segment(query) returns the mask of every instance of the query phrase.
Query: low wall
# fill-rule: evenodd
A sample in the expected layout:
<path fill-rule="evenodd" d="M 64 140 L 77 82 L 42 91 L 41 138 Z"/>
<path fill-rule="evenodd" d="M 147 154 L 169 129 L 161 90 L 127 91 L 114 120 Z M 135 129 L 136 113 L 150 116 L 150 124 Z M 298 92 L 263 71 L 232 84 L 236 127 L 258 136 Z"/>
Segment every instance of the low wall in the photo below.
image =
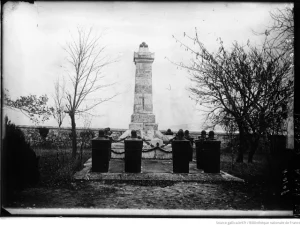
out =
<path fill-rule="evenodd" d="M 24 133 L 26 140 L 30 142 L 33 147 L 38 146 L 41 144 L 45 144 L 45 141 L 50 144 L 55 142 L 57 144 L 62 147 L 71 147 L 72 146 L 70 135 L 71 131 L 71 127 L 65 127 L 58 129 L 57 127 L 35 126 L 18 126 Z M 285 136 L 278 136 L 274 135 L 270 140 L 271 149 L 270 150 L 271 153 L 275 153 L 279 151 L 285 146 Z M 215 138 L 219 141 L 221 141 L 221 150 L 226 149 L 230 141 L 229 135 L 225 133 L 215 133 Z M 112 138 L 116 140 L 127 130 L 125 129 L 110 128 L 112 132 Z M 44 127 L 49 128 L 49 133 L 44 141 L 39 133 L 38 129 Z M 78 146 L 80 146 L 82 142 L 81 141 L 80 133 L 86 131 L 87 129 L 78 127 L 77 132 Z M 201 135 L 201 131 L 190 131 L 190 136 L 196 139 Z M 98 131 L 105 128 L 91 128 L 87 130 L 89 130 L 93 132 L 95 136 L 98 136 Z M 91 146 L 91 141 L 87 141 L 85 147 L 90 148 Z M 264 152 L 263 147 L 259 149 L 258 148 L 258 152 Z M 163 134 L 167 130 L 160 130 Z"/>
<path fill-rule="evenodd" d="M 60 146 L 60 144 L 64 147 L 71 147 L 72 144 L 70 136 L 71 132 L 71 127 L 63 127 L 59 129 L 57 127 L 43 126 L 18 126 L 24 133 L 26 140 L 31 143 L 32 146 L 40 146 L 38 145 L 45 142 L 57 142 Z M 221 141 L 221 149 L 226 148 L 227 145 L 230 139 L 226 133 L 216 133 L 215 138 L 219 141 Z M 125 129 L 110 128 L 112 132 L 113 139 L 117 139 L 127 130 Z M 49 128 L 49 133 L 44 141 L 39 132 L 38 128 Z M 81 140 L 80 133 L 86 131 L 87 128 L 77 128 L 77 133 L 78 145 L 80 145 Z M 196 139 L 201 135 L 201 131 L 190 131 L 190 136 Z M 99 136 L 98 135 L 99 130 L 105 128 L 92 128 L 87 129 L 93 132 L 95 136 Z M 164 134 L 167 130 L 159 130 Z M 86 147 L 91 147 L 88 142 Z"/>

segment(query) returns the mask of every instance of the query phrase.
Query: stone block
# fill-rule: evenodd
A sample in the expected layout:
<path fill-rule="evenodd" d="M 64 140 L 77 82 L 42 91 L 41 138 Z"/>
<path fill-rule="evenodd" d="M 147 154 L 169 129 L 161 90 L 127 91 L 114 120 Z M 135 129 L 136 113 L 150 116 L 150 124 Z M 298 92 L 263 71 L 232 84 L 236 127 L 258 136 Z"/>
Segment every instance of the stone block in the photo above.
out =
<path fill-rule="evenodd" d="M 155 151 L 152 151 L 148 152 L 143 152 L 142 154 L 142 158 L 145 159 L 154 159 L 155 157 Z"/>
<path fill-rule="evenodd" d="M 153 105 L 151 104 L 146 104 L 145 106 L 144 104 L 144 108 L 142 105 L 134 105 L 134 113 L 141 113 L 139 114 L 148 113 L 152 113 L 153 111 Z"/>
<path fill-rule="evenodd" d="M 148 85 L 136 84 L 135 87 L 135 93 L 141 93 L 152 94 L 152 85 Z"/>
<path fill-rule="evenodd" d="M 129 126 L 129 130 L 143 130 L 143 126 L 144 128 L 143 123 L 130 123 Z"/>
<path fill-rule="evenodd" d="M 140 70 L 140 69 L 143 70 L 147 70 L 152 71 L 152 63 L 137 63 L 136 66 L 136 68 Z"/>
<path fill-rule="evenodd" d="M 151 63 L 154 61 L 155 53 L 152 53 L 148 51 L 147 52 L 143 51 L 144 52 L 134 52 L 134 62 L 136 62 L 136 63 L 144 59 L 148 59 Z"/>
<path fill-rule="evenodd" d="M 147 77 L 136 77 L 135 83 L 139 85 L 152 85 L 152 79 Z"/>
<path fill-rule="evenodd" d="M 146 94 L 136 93 L 134 97 L 134 104 L 138 104 L 143 105 L 143 101 L 144 103 L 145 104 L 152 104 L 152 94 Z"/>
<path fill-rule="evenodd" d="M 148 123 L 155 123 L 155 115 L 153 114 L 133 114 L 131 117 L 131 122 L 134 123 L 143 123 L 141 122 Z"/>
<path fill-rule="evenodd" d="M 137 70 L 136 73 L 136 78 L 139 78 L 152 79 L 152 71 L 150 70 L 140 70 L 142 71 Z"/>
<path fill-rule="evenodd" d="M 152 123 L 144 123 L 143 130 L 157 130 L 158 128 L 158 124 Z"/>

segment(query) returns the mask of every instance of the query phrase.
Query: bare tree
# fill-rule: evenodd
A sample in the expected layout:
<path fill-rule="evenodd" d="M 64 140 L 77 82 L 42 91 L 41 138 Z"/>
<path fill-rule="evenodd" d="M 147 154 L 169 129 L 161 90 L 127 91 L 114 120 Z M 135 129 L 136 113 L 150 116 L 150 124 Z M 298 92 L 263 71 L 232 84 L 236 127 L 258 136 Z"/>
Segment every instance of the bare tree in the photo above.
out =
<path fill-rule="evenodd" d="M 68 56 L 68 62 L 72 69 L 70 73 L 68 73 L 72 88 L 66 91 L 66 112 L 70 116 L 72 129 L 72 157 L 75 158 L 77 151 L 76 126 L 76 122 L 75 115 L 85 113 L 102 103 L 110 100 L 116 96 L 116 94 L 110 97 L 96 98 L 93 99 L 93 103 L 87 103 L 87 97 L 100 90 L 113 85 L 111 84 L 104 84 L 99 81 L 104 77 L 102 73 L 102 69 L 115 61 L 111 60 L 104 52 L 106 46 L 100 46 L 100 41 L 101 36 L 93 36 L 92 29 L 86 30 L 78 28 L 77 33 L 78 36 L 76 40 L 72 37 L 72 41 L 66 45 L 65 50 Z M 84 101 L 87 104 L 83 104 Z"/>
<path fill-rule="evenodd" d="M 60 86 L 60 81 L 58 78 L 54 83 L 54 97 L 53 95 L 54 103 L 55 104 L 53 110 L 53 116 L 56 120 L 58 124 L 59 129 L 60 128 L 66 115 L 65 110 L 66 110 L 65 99 L 65 80 L 63 80 L 63 84 L 61 85 Z"/>
<path fill-rule="evenodd" d="M 292 6 L 288 6 L 283 9 L 277 9 L 269 14 L 273 20 L 273 24 L 267 29 L 268 34 L 270 34 L 270 41 L 272 41 L 280 51 L 285 52 L 294 65 L 294 9 Z M 295 98 L 291 97 L 288 105 L 287 125 L 287 138 L 286 147 L 289 149 L 294 149 L 294 99 Z M 289 78 L 290 81 L 291 79 L 294 83 L 294 74 L 295 73 L 291 72 Z"/>
<path fill-rule="evenodd" d="M 266 35 L 274 50 L 285 54 L 285 58 L 286 57 L 291 60 L 292 66 L 294 65 L 294 6 L 290 5 L 280 9 L 278 8 L 269 13 L 272 19 L 272 24 L 266 28 L 265 32 L 258 32 L 252 31 L 257 35 Z M 288 113 L 286 122 L 287 132 L 287 138 L 286 147 L 289 149 L 294 149 L 294 99 L 295 98 L 291 97 L 288 103 Z M 292 69 L 286 82 L 290 81 L 294 82 L 294 72 Z"/>
<path fill-rule="evenodd" d="M 225 50 L 221 38 L 218 51 L 215 53 L 208 51 L 200 41 L 196 30 L 194 38 L 184 34 L 190 44 L 186 44 L 174 37 L 184 49 L 192 54 L 192 60 L 189 64 L 171 62 L 180 67 L 186 69 L 191 76 L 193 86 L 189 89 L 193 98 L 206 109 L 208 118 L 212 122 L 213 126 L 217 124 L 224 126 L 228 126 L 228 121 L 233 120 L 239 132 L 240 145 L 239 145 L 237 161 L 242 163 L 243 159 L 243 153 L 247 146 L 246 141 L 250 142 L 251 146 L 249 153 L 248 162 L 252 162 L 253 155 L 258 146 L 260 136 L 271 132 L 276 129 L 286 115 L 287 111 L 286 106 L 288 100 L 293 94 L 292 89 L 294 83 L 285 81 L 291 69 L 291 61 L 286 58 L 284 53 L 280 53 L 272 48 L 272 44 L 266 38 L 261 48 L 251 46 L 250 41 L 244 46 L 234 43 L 231 50 Z M 194 43 L 195 47 L 190 47 Z"/>
<path fill-rule="evenodd" d="M 282 9 L 277 9 L 272 12 L 270 12 L 270 15 L 273 21 L 272 25 L 266 28 L 265 35 L 269 36 L 269 41 L 272 44 L 273 48 L 281 51 L 288 54 L 294 53 L 294 8 L 289 6 L 286 7 Z"/>

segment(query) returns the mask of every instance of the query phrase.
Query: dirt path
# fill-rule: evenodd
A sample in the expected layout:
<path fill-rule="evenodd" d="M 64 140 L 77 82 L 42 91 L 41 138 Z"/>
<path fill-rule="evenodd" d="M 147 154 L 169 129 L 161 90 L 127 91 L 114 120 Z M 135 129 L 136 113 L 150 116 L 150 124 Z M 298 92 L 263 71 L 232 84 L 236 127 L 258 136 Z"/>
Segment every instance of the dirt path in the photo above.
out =
<path fill-rule="evenodd" d="M 41 208 L 101 208 L 124 209 L 128 208 L 135 209 L 210 209 L 219 209 L 224 210 L 228 209 L 249 210 L 291 210 L 292 205 L 282 201 L 278 196 L 273 195 L 266 189 L 258 185 L 233 182 L 207 183 L 185 182 L 161 182 L 156 184 L 144 182 L 116 182 L 112 181 L 108 182 L 100 181 L 78 181 L 71 184 L 70 188 L 48 188 L 42 187 L 30 188 L 16 194 L 15 199 L 8 207 Z"/>

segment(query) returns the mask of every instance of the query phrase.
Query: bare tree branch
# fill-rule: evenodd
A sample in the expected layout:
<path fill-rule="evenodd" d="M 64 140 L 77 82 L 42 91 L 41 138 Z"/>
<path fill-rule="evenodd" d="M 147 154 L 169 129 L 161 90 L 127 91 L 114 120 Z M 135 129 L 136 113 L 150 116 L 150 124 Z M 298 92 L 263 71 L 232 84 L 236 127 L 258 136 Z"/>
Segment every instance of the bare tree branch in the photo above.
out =
<path fill-rule="evenodd" d="M 92 96 L 92 94 L 105 88 L 114 85 L 114 83 L 109 84 L 101 82 L 103 79 L 102 69 L 107 66 L 116 61 L 114 60 L 110 60 L 105 53 L 106 46 L 100 46 L 100 40 L 101 36 L 93 36 L 93 32 L 92 27 L 88 30 L 77 28 L 77 36 L 75 39 L 71 34 L 72 40 L 66 46 L 64 49 L 68 56 L 68 61 L 72 69 L 72 73 L 68 74 L 72 83 L 72 88 L 66 91 L 66 106 L 64 112 L 68 113 L 71 119 L 73 142 L 72 140 L 73 151 L 72 156 L 76 157 L 76 129 L 75 116 L 78 114 L 86 113 L 100 104 L 108 101 L 114 98 L 118 94 L 115 94 L 109 97 L 105 97 L 98 99 L 94 99 L 93 103 L 89 102 L 89 104 L 83 107 L 83 103 L 86 102 L 88 96 Z"/>
<path fill-rule="evenodd" d="M 240 45 L 234 42 L 231 51 L 225 50 L 222 40 L 218 38 L 220 47 L 216 53 L 210 53 L 200 41 L 196 29 L 194 39 L 184 33 L 184 36 L 188 41 L 184 43 L 173 36 L 175 40 L 186 51 L 191 52 L 192 59 L 190 64 L 168 60 L 179 68 L 185 69 L 190 75 L 190 79 L 193 85 L 190 90 L 193 99 L 200 105 L 205 108 L 207 114 L 206 121 L 211 121 L 211 128 L 218 124 L 225 127 L 235 125 L 242 136 L 249 134 L 256 134 L 261 135 L 278 129 L 282 124 L 277 122 L 283 120 L 286 114 L 284 106 L 292 95 L 293 84 L 287 79 L 291 70 L 291 60 L 288 59 L 286 52 L 273 48 L 273 41 L 266 38 L 261 47 L 253 47 L 248 40 L 247 45 Z M 197 47 L 190 47 L 189 42 L 191 42 Z M 240 142 L 244 142 L 243 137 Z"/>
<path fill-rule="evenodd" d="M 65 87 L 66 84 L 64 79 L 62 84 L 60 84 L 60 79 L 57 79 L 54 84 L 54 89 L 55 89 L 53 97 L 54 101 L 54 105 L 53 116 L 56 120 L 58 124 L 59 128 L 60 128 L 66 115 L 65 113 L 66 109 L 66 105 L 65 101 L 66 99 L 65 94 L 66 96 Z"/>

